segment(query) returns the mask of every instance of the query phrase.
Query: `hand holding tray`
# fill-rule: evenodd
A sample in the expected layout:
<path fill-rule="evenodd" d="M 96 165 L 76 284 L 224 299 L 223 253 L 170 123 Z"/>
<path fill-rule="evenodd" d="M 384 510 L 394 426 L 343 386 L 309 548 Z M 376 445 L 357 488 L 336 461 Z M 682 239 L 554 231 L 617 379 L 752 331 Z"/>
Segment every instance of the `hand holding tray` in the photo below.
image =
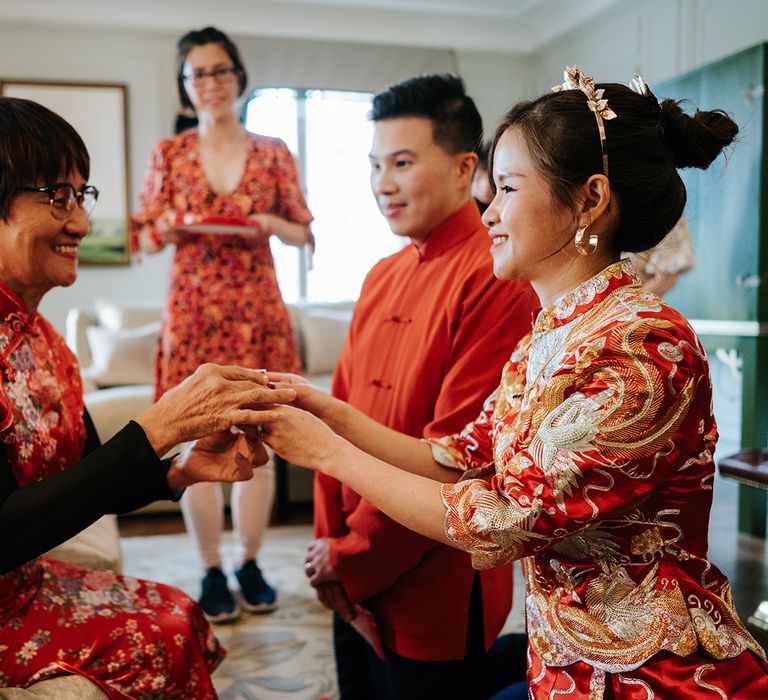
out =
<path fill-rule="evenodd" d="M 175 227 L 177 230 L 191 233 L 208 234 L 253 236 L 261 233 L 261 228 L 255 221 L 250 221 L 244 216 L 202 216 L 189 214 L 177 215 Z"/>

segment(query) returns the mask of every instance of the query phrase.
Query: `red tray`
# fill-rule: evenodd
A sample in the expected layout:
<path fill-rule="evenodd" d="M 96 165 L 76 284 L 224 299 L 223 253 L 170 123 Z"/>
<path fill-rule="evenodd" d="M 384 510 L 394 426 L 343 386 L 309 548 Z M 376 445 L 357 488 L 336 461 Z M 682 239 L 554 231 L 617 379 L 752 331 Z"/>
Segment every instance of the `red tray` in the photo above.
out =
<path fill-rule="evenodd" d="M 259 227 L 250 222 L 244 217 L 212 216 L 203 217 L 188 214 L 177 217 L 176 229 L 193 233 L 236 235 L 247 235 L 259 232 Z"/>

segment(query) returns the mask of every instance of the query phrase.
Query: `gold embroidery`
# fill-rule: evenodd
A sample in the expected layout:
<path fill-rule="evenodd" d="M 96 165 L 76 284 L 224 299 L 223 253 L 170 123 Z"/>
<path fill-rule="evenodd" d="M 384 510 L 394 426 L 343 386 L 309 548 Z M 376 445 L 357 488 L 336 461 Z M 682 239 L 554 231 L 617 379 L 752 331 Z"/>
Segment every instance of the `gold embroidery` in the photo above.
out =
<path fill-rule="evenodd" d="M 442 486 L 448 537 L 471 554 L 478 569 L 520 558 L 527 588 L 526 609 L 531 649 L 546 666 L 561 667 L 584 662 L 602 674 L 627 672 L 664 650 L 683 656 L 699 649 L 717 659 L 734 657 L 747 648 L 764 659 L 763 651 L 741 624 L 733 607 L 726 578 L 707 560 L 700 515 L 710 508 L 714 468 L 712 454 L 717 433 L 711 410 L 711 388 L 703 349 L 687 323 L 630 277 L 626 263 L 611 266 L 538 315 L 533 334 L 521 342 L 504 371 L 502 383 L 480 418 L 458 435 L 430 441 L 438 462 L 463 469 L 480 466 L 493 456 L 497 476 L 492 482 L 466 481 Z M 676 508 L 666 508 L 673 488 Z"/>
<path fill-rule="evenodd" d="M 714 664 L 703 664 L 698 667 L 694 673 L 694 682 L 701 687 L 712 691 L 718 694 L 721 700 L 729 700 L 723 690 L 703 681 L 701 677 L 705 671 L 712 670 L 715 668 Z"/>
<path fill-rule="evenodd" d="M 633 554 L 654 554 L 660 551 L 663 545 L 663 539 L 658 528 L 655 527 L 650 529 L 645 530 L 631 538 L 631 544 L 630 549 Z"/>
<path fill-rule="evenodd" d="M 586 603 L 589 613 L 597 620 L 603 623 L 618 637 L 623 640 L 630 640 L 645 633 L 648 626 L 654 623 L 653 602 L 658 566 L 656 564 L 639 585 L 632 580 L 623 566 L 609 566 L 597 577 L 592 579 L 587 586 Z"/>
<path fill-rule="evenodd" d="M 633 685 L 637 685 L 643 688 L 646 692 L 646 700 L 652 700 L 655 698 L 655 694 L 651 688 L 646 682 L 641 679 L 635 678 L 629 678 L 620 674 L 618 675 L 620 684 Z"/>

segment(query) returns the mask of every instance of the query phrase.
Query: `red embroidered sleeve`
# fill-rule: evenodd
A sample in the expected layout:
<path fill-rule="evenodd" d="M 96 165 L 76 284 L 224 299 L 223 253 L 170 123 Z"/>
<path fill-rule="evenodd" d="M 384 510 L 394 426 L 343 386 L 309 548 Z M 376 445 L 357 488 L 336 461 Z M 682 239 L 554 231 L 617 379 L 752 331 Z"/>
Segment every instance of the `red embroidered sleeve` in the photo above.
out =
<path fill-rule="evenodd" d="M 471 480 L 442 486 L 442 496 L 447 509 L 445 530 L 458 547 L 472 552 L 475 566 L 485 568 L 534 554 L 621 512 L 648 497 L 683 464 L 699 464 L 711 470 L 712 456 L 716 435 L 708 404 L 709 392 L 702 387 L 708 380 L 703 352 L 692 333 L 686 338 L 672 323 L 655 318 L 605 328 L 602 335 L 568 347 L 552 374 L 529 387 L 519 414 L 492 415 L 496 474 L 490 482 Z M 485 434 L 475 428 L 447 443 L 465 458 L 461 464 L 472 465 L 471 446 L 474 442 L 485 444 Z M 501 385 L 500 394 L 509 391 L 510 386 Z M 505 382 L 514 380 L 514 375 L 507 375 Z"/>

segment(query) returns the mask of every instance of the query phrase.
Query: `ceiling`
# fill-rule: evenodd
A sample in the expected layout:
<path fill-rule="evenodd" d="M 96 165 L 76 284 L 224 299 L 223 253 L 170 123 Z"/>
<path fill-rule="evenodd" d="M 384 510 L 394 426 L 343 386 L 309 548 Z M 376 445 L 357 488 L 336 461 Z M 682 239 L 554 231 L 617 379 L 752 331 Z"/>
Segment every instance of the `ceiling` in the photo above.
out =
<path fill-rule="evenodd" d="M 212 24 L 234 34 L 449 48 L 484 51 L 501 51 L 524 54 L 535 50 L 585 22 L 609 7 L 625 0 L 66 0 L 1 0 L 0 21 L 49 22 L 76 24 L 83 26 L 118 26 L 179 32 L 194 27 Z"/>

